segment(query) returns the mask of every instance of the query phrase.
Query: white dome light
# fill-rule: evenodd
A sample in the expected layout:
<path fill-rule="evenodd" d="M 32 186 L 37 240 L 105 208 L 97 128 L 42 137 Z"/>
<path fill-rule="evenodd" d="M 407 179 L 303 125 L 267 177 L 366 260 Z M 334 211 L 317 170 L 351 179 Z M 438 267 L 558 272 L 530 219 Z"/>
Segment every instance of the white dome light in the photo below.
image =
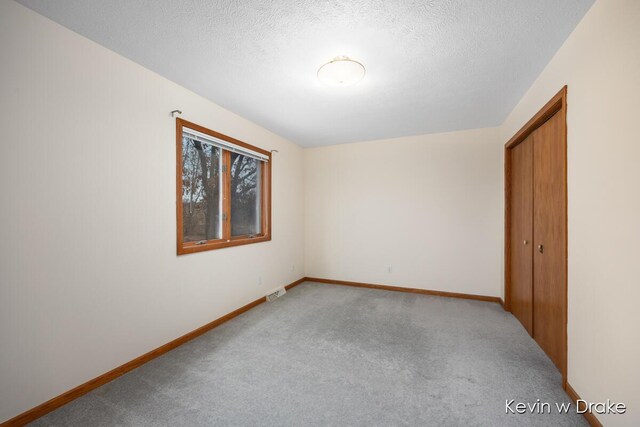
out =
<path fill-rule="evenodd" d="M 355 84 L 362 80 L 365 74 L 365 69 L 362 64 L 345 56 L 340 56 L 335 58 L 331 61 L 321 66 L 318 71 L 317 75 L 319 80 L 324 84 L 331 86 L 340 86 L 338 87 L 349 86 Z"/>

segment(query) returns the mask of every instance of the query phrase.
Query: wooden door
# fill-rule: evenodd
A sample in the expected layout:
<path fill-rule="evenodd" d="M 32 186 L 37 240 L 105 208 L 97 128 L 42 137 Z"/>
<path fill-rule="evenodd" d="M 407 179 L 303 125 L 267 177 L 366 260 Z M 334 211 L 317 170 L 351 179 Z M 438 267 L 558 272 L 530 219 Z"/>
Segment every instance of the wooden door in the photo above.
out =
<path fill-rule="evenodd" d="M 566 161 L 565 124 L 562 114 L 557 113 L 533 132 L 534 198 L 533 221 L 534 226 L 533 285 L 533 337 L 561 371 L 565 373 L 566 353 L 566 258 L 567 254 L 566 241 Z"/>
<path fill-rule="evenodd" d="M 533 136 L 529 135 L 523 142 L 513 148 L 511 154 L 511 206 L 510 210 L 511 234 L 510 238 L 511 286 L 511 312 L 522 324 L 531 336 L 533 333 L 533 186 Z"/>

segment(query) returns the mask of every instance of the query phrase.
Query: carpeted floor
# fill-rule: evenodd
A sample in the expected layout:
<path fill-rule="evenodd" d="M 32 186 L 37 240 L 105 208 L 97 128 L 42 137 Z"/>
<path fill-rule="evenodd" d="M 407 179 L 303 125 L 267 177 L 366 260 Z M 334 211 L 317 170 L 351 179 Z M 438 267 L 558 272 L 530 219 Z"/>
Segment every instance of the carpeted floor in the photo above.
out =
<path fill-rule="evenodd" d="M 259 426 L 271 425 L 394 426 L 399 425 L 434 426 L 583 426 L 588 424 L 573 410 L 560 416 L 554 402 L 571 402 L 561 387 L 560 374 L 515 318 L 493 303 L 312 283 L 305 283 L 293 289 L 280 299 L 260 306 L 38 420 L 34 425 L 95 426 Z M 511 399 L 525 403 L 550 402 L 551 414 L 533 415 L 505 414 L 505 401 Z"/>

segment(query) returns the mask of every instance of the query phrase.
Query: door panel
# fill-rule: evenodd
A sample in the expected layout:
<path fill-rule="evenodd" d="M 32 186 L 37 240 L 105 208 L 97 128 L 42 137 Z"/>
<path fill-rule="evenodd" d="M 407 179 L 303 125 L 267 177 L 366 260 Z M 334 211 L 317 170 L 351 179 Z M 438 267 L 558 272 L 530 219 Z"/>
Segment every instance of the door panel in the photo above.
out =
<path fill-rule="evenodd" d="M 557 113 L 533 133 L 535 143 L 533 144 L 534 160 L 534 200 L 533 219 L 534 223 L 533 300 L 533 337 L 561 371 L 564 373 L 566 332 L 566 159 L 566 146 L 564 142 L 564 125 L 561 114 Z"/>
<path fill-rule="evenodd" d="M 513 148 L 511 154 L 511 207 L 510 211 L 511 233 L 510 239 L 511 281 L 511 311 L 522 324 L 531 336 L 533 333 L 533 255 L 532 251 L 533 243 L 533 136 L 530 136 L 521 143 Z"/>

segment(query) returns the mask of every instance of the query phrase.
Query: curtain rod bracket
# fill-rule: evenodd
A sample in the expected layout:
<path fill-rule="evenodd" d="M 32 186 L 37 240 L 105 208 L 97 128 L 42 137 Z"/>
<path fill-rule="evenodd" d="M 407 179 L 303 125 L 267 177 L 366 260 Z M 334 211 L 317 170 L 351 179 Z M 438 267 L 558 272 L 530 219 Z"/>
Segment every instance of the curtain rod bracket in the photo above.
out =
<path fill-rule="evenodd" d="M 171 117 L 176 117 L 176 115 L 181 115 L 182 113 L 182 111 L 180 110 L 175 110 L 171 111 Z"/>

